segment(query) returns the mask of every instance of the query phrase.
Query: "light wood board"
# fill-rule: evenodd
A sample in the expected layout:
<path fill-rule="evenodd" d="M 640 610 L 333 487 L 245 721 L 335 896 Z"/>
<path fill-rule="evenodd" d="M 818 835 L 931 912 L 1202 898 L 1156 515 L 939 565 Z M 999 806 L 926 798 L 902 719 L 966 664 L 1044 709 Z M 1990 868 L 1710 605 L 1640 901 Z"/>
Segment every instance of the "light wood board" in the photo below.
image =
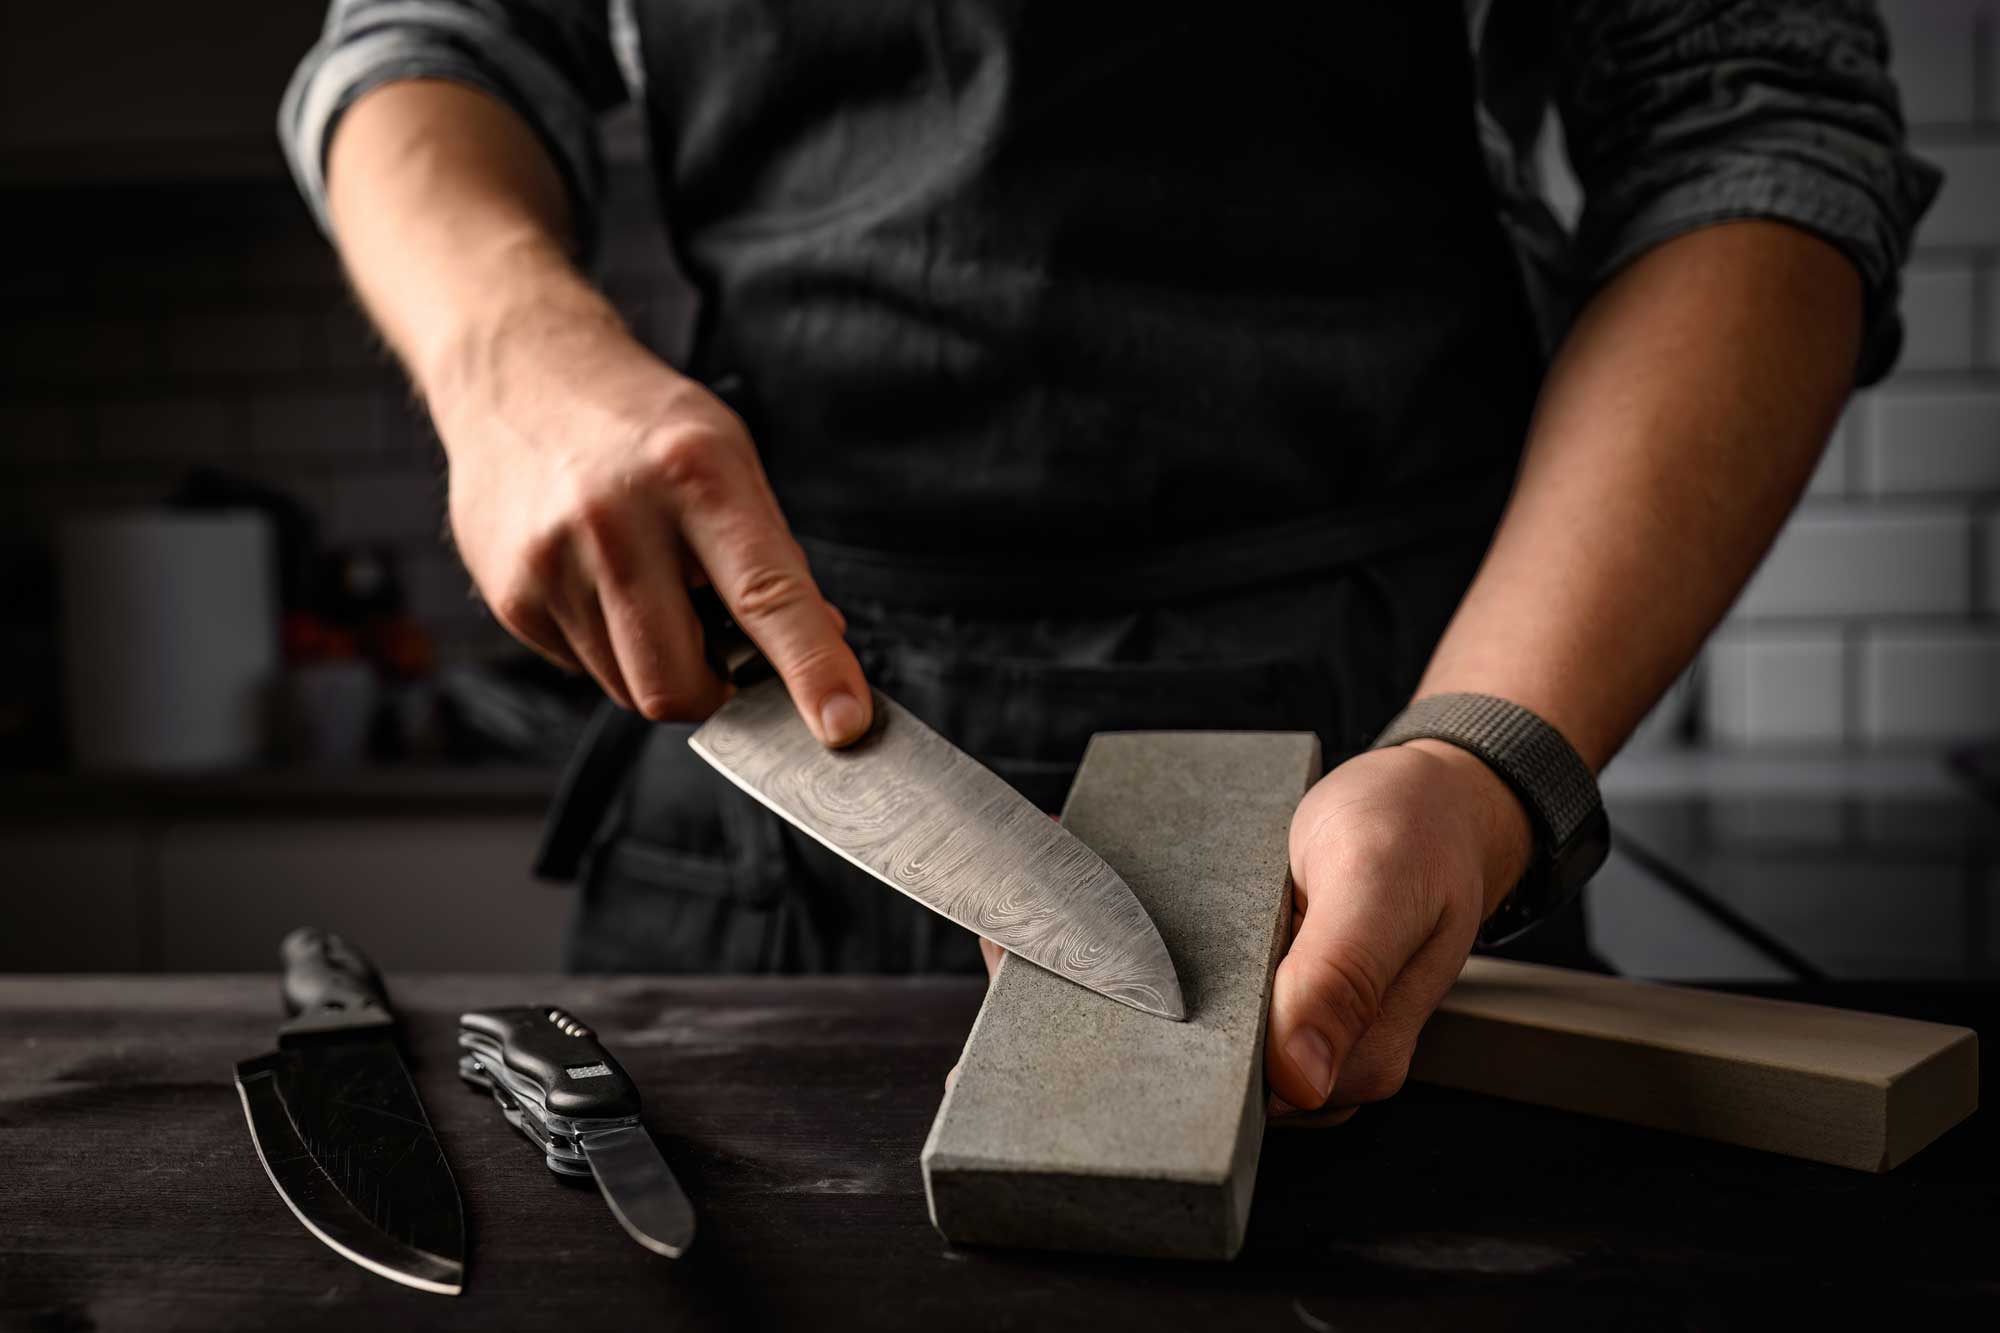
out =
<path fill-rule="evenodd" d="M 1410 1074 L 1413 1079 L 1869 1171 L 1891 1170 L 1977 1110 L 1978 1038 L 1971 1029 L 1798 1003 L 1650 983 L 1496 959 L 1473 958 L 1422 1034 Z"/>

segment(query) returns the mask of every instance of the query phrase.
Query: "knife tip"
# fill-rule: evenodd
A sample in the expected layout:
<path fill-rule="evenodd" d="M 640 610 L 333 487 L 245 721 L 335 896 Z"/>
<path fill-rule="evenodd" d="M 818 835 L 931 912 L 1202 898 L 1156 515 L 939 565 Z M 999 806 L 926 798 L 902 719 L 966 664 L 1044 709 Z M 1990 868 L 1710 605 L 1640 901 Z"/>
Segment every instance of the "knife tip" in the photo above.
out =
<path fill-rule="evenodd" d="M 1187 1021 L 1187 1010 L 1177 984 L 1170 989 L 1147 988 L 1144 996 L 1121 996 L 1133 1007 L 1154 1016 L 1177 1022 Z"/>

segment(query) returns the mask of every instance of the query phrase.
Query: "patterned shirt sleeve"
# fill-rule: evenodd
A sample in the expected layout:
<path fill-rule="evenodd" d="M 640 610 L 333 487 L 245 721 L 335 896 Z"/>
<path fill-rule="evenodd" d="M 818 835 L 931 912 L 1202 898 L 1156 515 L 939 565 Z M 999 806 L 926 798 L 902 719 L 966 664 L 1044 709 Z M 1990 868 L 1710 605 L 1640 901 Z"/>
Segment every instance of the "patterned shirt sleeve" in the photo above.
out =
<path fill-rule="evenodd" d="M 1817 234 L 1844 252 L 1862 274 L 1869 324 L 1858 376 L 1864 384 L 1884 374 L 1899 351 L 1898 282 L 1915 226 L 1941 185 L 1940 172 L 1907 151 L 1898 95 L 1887 71 L 1887 41 L 1874 0 L 1562 0 L 1556 12 L 1555 90 L 1570 157 L 1586 198 L 1576 240 L 1580 272 L 1593 285 L 1663 240 L 1713 222 L 1740 218 L 1777 218 Z"/>
<path fill-rule="evenodd" d="M 330 231 L 324 170 L 326 148 L 340 116 L 363 94 L 384 83 L 405 79 L 445 79 L 479 89 L 506 103 L 530 124 L 546 146 L 569 188 L 578 237 L 592 237 L 604 173 L 596 127 L 598 113 L 627 99 L 627 89 L 612 42 L 611 0 L 332 0 L 319 42 L 305 55 L 284 96 L 279 117 L 280 140 L 294 177 L 323 228 Z"/>

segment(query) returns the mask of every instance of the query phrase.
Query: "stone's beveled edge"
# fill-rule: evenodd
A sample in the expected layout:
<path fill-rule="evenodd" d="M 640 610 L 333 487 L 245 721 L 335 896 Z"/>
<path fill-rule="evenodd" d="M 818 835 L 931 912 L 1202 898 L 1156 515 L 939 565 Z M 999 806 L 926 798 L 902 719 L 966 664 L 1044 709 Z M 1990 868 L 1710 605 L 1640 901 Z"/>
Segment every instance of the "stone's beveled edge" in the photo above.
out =
<path fill-rule="evenodd" d="M 1079 1174 L 1069 1167 L 1026 1165 L 1015 1159 L 936 1151 L 927 1143 L 922 1155 L 923 1165 L 945 1172 L 970 1175 L 984 1174 L 1050 1178 L 1074 1178 Z M 1193 1188 L 1210 1188 L 1230 1183 L 1234 1173 L 1183 1172 L 1167 1171 L 1156 1172 L 1111 1169 L 1092 1173 L 1090 1178 L 1181 1185 Z"/>

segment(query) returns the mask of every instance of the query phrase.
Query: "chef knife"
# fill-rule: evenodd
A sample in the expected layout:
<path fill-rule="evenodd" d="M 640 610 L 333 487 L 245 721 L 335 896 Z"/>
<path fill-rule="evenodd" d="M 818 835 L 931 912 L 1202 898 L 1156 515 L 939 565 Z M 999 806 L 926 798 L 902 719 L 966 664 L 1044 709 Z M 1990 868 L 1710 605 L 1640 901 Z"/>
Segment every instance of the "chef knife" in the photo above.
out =
<path fill-rule="evenodd" d="M 708 588 L 695 593 L 711 664 L 737 687 L 732 697 L 690 736 L 690 746 L 725 777 L 824 845 L 885 883 L 1006 949 L 1107 997 L 1155 1015 L 1181 1021 L 1186 1015 L 1176 970 L 1153 921 L 1122 879 L 1095 853 L 994 774 L 878 691 L 874 692 L 874 723 L 865 737 L 842 749 L 827 749 L 806 727 L 786 692 Z"/>
<path fill-rule="evenodd" d="M 693 1208 L 641 1122 L 638 1088 L 588 1027 L 562 1009 L 545 1005 L 466 1012 L 460 1017 L 461 1075 L 467 1082 L 491 1092 L 507 1120 L 542 1150 L 549 1169 L 561 1174 L 593 1176 L 613 1215 L 630 1236 L 651 1251 L 678 1258 L 692 1242 L 695 1223 Z"/>
<path fill-rule="evenodd" d="M 338 936 L 301 927 L 282 941 L 284 1003 L 293 1018 L 280 1029 L 276 1051 L 237 1063 L 235 1077 L 256 1150 L 281 1198 L 311 1233 L 348 1259 L 384 1277 L 424 1291 L 457 1295 L 462 1287 L 464 1246 L 463 1212 L 453 1176 L 401 1057 L 395 1019 L 379 976 L 369 961 Z"/>

